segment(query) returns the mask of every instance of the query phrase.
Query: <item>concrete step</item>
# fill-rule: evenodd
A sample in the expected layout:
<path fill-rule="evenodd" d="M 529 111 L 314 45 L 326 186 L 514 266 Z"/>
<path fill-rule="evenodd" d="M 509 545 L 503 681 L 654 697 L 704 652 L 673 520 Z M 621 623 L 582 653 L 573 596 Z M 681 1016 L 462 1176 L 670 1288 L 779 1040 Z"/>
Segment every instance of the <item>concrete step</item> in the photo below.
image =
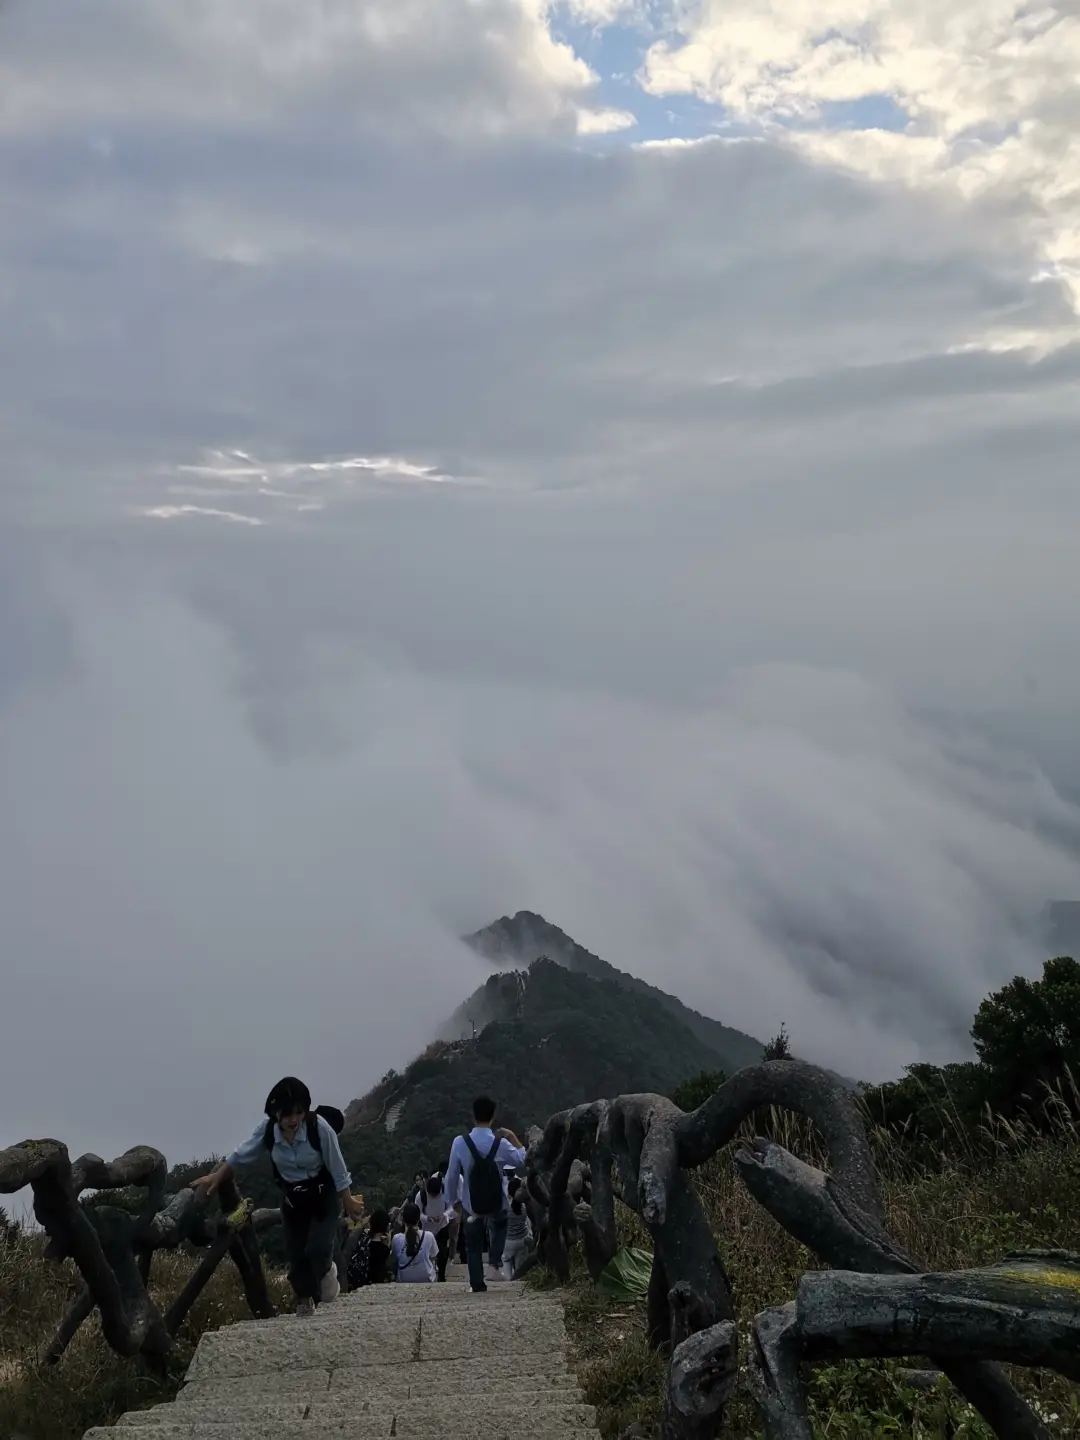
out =
<path fill-rule="evenodd" d="M 366 1399 L 381 1395 L 394 1399 L 424 1395 L 471 1394 L 496 1394 L 509 1388 L 514 1393 L 528 1393 L 539 1390 L 577 1390 L 577 1378 L 567 1369 L 564 1357 L 556 1354 L 509 1357 L 493 1356 L 485 1361 L 481 1372 L 473 1360 L 414 1362 L 404 1366 L 352 1366 L 303 1370 L 291 1368 L 275 1372 L 210 1379 L 190 1378 L 178 1394 L 177 1405 L 206 1397 L 225 1396 L 265 1398 L 298 1395 L 310 1400 L 341 1392 Z"/>
<path fill-rule="evenodd" d="M 86 1432 L 83 1440 L 147 1440 L 151 1433 L 154 1440 L 393 1440 L 438 1440 L 450 1433 L 458 1440 L 521 1440 L 521 1419 L 511 1422 L 481 1420 L 472 1425 L 455 1425 L 448 1431 L 446 1414 L 430 1425 L 401 1422 L 395 1417 L 363 1417 L 343 1421 L 253 1422 L 197 1422 L 189 1424 L 167 1423 L 152 1428 L 119 1424 L 113 1427 L 97 1427 Z M 529 1427 L 527 1440 L 597 1440 L 598 1432 L 594 1427 L 572 1427 L 563 1423 L 551 1425 L 542 1423 Z"/>
<path fill-rule="evenodd" d="M 343 1411 L 365 1412 L 373 1406 L 393 1407 L 425 1400 L 445 1405 L 447 1392 L 430 1390 L 409 1391 L 407 1386 L 387 1386 L 378 1394 L 368 1391 L 295 1390 L 264 1395 L 245 1389 L 231 1391 L 215 1387 L 212 1392 L 186 1399 L 179 1397 L 169 1405 L 158 1405 L 153 1411 L 129 1412 L 124 1423 L 143 1423 L 132 1416 L 168 1411 L 179 1421 L 232 1408 L 238 1412 L 279 1407 L 305 1409 L 313 1405 L 323 1405 L 331 1402 Z M 542 1390 L 514 1391 L 507 1401 L 515 1403 L 521 1412 L 530 1414 L 553 1404 L 578 1405 L 586 1403 L 580 1387 L 574 1383 L 547 1382 Z M 488 1391 L 476 1398 L 499 1402 L 511 1392 Z"/>
<path fill-rule="evenodd" d="M 403 1364 L 419 1360 L 472 1360 L 495 1355 L 514 1357 L 537 1353 L 564 1352 L 566 1339 L 561 1312 L 525 1310 L 506 1314 L 480 1313 L 431 1318 L 430 1312 L 412 1316 L 406 1313 L 353 1316 L 330 1323 L 293 1317 L 286 1321 L 236 1325 L 202 1336 L 188 1373 L 192 1380 L 261 1373 L 284 1369 L 334 1369 L 347 1366 Z"/>
<path fill-rule="evenodd" d="M 527 1291 L 517 1282 L 492 1283 L 486 1295 L 470 1295 L 463 1270 L 445 1285 L 368 1287 L 320 1308 L 315 1315 L 240 1323 L 202 1336 L 183 1387 L 175 1402 L 124 1415 L 113 1428 L 89 1430 L 83 1440 L 377 1440 L 525 1440 L 599 1440 L 594 1407 L 584 1403 L 577 1379 L 568 1369 L 562 1295 Z"/>
<path fill-rule="evenodd" d="M 595 1407 L 567 1401 L 560 1396 L 531 1399 L 502 1397 L 496 1401 L 489 1396 L 476 1400 L 458 1395 L 429 1396 L 413 1400 L 359 1399 L 343 1395 L 308 1402 L 283 1398 L 260 1401 L 234 1399 L 211 1405 L 164 1405 L 123 1415 L 117 1424 L 157 1432 L 162 1425 L 204 1425 L 210 1423 L 228 1423 L 235 1426 L 308 1423 L 333 1424 L 364 1420 L 390 1428 L 390 1422 L 396 1419 L 395 1435 L 404 1427 L 446 1430 L 451 1413 L 455 1430 L 460 1426 L 479 1429 L 486 1425 L 532 1433 L 534 1427 L 590 1428 L 596 1424 Z"/>
<path fill-rule="evenodd" d="M 555 1290 L 547 1290 L 539 1295 L 529 1295 L 521 1284 L 490 1284 L 483 1295 L 475 1295 L 462 1284 L 367 1284 L 363 1288 L 338 1297 L 326 1305 L 321 1305 L 317 1312 L 324 1313 L 340 1309 L 350 1309 L 358 1305 L 489 1305 L 494 1300 L 517 1300 L 528 1305 L 563 1305 Z"/>
<path fill-rule="evenodd" d="M 410 1286 L 389 1286 L 362 1290 L 319 1306 L 309 1319 L 323 1321 L 350 1314 L 365 1313 L 411 1313 L 420 1308 L 433 1310 L 452 1309 L 464 1313 L 489 1310 L 506 1306 L 516 1309 L 527 1307 L 541 1311 L 562 1309 L 562 1300 L 555 1295 L 536 1298 L 525 1294 L 492 1287 L 482 1294 L 474 1294 L 466 1290 L 444 1291 L 428 1287 Z M 296 1317 L 291 1309 L 271 1319 L 243 1323 L 278 1324 Z"/>
<path fill-rule="evenodd" d="M 470 1315 L 477 1314 L 518 1315 L 526 1311 L 539 1314 L 563 1314 L 563 1303 L 556 1296 L 538 1301 L 530 1297 L 489 1290 L 486 1294 L 475 1295 L 465 1292 L 438 1300 L 423 1297 L 419 1300 L 362 1298 L 363 1292 L 355 1296 L 342 1297 L 330 1304 L 321 1306 L 312 1315 L 301 1317 L 288 1313 L 264 1320 L 242 1322 L 265 1328 L 280 1327 L 302 1317 L 308 1325 L 329 1325 L 355 1322 L 361 1319 L 374 1321 L 397 1315 L 405 1319 L 422 1311 L 440 1315 Z"/>

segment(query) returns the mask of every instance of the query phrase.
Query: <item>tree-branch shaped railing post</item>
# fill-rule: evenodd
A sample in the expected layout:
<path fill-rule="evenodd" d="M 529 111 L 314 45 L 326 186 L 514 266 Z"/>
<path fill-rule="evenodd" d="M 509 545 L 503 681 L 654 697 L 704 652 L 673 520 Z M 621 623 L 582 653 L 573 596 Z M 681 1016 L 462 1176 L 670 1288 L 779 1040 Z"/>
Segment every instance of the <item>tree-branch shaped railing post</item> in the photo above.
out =
<path fill-rule="evenodd" d="M 683 1113 L 664 1097 L 637 1094 L 581 1107 L 552 1118 L 530 1162 L 535 1170 L 551 1172 L 552 1205 L 558 1199 L 558 1183 L 587 1142 L 592 1152 L 592 1197 L 600 1202 L 593 1217 L 599 1242 L 611 1254 L 615 1253 L 612 1168 L 619 1168 L 623 1200 L 639 1213 L 653 1240 L 653 1267 L 648 1296 L 648 1332 L 653 1345 L 681 1344 L 696 1332 L 723 1327 L 714 1337 L 727 1358 L 723 1365 L 711 1358 L 708 1383 L 682 1383 L 677 1390 L 681 1401 L 694 1392 L 697 1408 L 690 1413 L 672 1400 L 675 1390 L 669 1385 L 663 1428 L 670 1440 L 703 1440 L 715 1431 L 736 1378 L 733 1308 L 726 1273 L 701 1204 L 677 1160 L 676 1124 Z"/>
<path fill-rule="evenodd" d="M 652 1237 L 655 1258 L 647 1302 L 647 1329 L 652 1344 L 672 1347 L 662 1426 L 665 1440 L 702 1440 L 716 1431 L 738 1370 L 730 1288 L 714 1236 L 686 1173 L 701 1166 L 734 1138 L 746 1117 L 769 1105 L 803 1114 L 813 1123 L 828 1150 L 830 1175 L 803 1163 L 772 1141 L 758 1140 L 736 1156 L 739 1172 L 754 1197 L 781 1225 L 832 1267 L 881 1275 L 916 1275 L 923 1268 L 886 1234 L 877 1175 L 863 1122 L 850 1094 L 829 1072 L 797 1060 L 778 1060 L 746 1068 L 726 1082 L 694 1112 L 685 1113 L 660 1096 L 625 1095 L 553 1117 L 537 1150 L 537 1167 L 561 1175 L 571 1151 L 601 1136 L 621 1179 L 621 1198 L 640 1214 Z M 999 1435 L 1013 1440 L 1047 1440 L 1047 1431 L 993 1359 L 931 1352 L 931 1357 Z M 800 1352 L 792 1306 L 762 1316 L 753 1357 L 755 1392 L 796 1425 L 807 1425 L 804 1399 L 792 1380 L 791 1354 Z M 594 1164 L 594 1196 L 600 1168 Z M 810 1433 L 794 1428 L 791 1437 Z"/>
<path fill-rule="evenodd" d="M 601 1101 L 555 1115 L 530 1153 L 528 1185 L 533 1198 L 541 1205 L 543 1234 L 538 1245 L 545 1263 L 563 1281 L 569 1276 L 568 1239 L 581 1230 L 588 1269 L 595 1280 L 616 1251 L 610 1172 L 610 1152 L 601 1136 L 607 1117 L 607 1102 Z M 587 1175 L 590 1200 L 583 1199 Z"/>
<path fill-rule="evenodd" d="M 795 1302 L 756 1316 L 751 1385 L 764 1418 L 767 1440 L 812 1440 L 799 1364 L 853 1358 L 904 1356 L 929 1350 L 944 1365 L 969 1365 L 972 1354 L 1012 1364 L 1048 1368 L 1075 1381 L 1080 1379 L 1080 1258 L 1059 1251 L 1011 1254 L 997 1265 L 945 1274 L 875 1275 L 838 1271 L 807 1274 L 800 1281 Z M 1016 1427 L 1014 1412 L 1003 1409 L 992 1422 L 996 1433 L 1004 1437 L 1028 1433 Z M 1039 1433 L 1049 1439 L 1050 1431 L 1039 1421 Z"/>
<path fill-rule="evenodd" d="M 77 1202 L 86 1168 L 93 1170 L 97 1157 L 88 1157 L 73 1170 L 66 1147 L 54 1140 L 25 1142 L 0 1152 L 0 1193 L 12 1193 L 30 1184 L 34 1194 L 34 1215 L 49 1236 L 49 1258 L 71 1258 L 79 1269 L 101 1313 L 102 1330 L 109 1345 L 121 1355 L 164 1355 L 172 1342 L 139 1277 L 132 1253 L 129 1249 L 130 1266 L 116 1249 L 117 1229 L 107 1221 L 100 1228 L 100 1217 L 91 1218 L 87 1208 Z M 132 1286 L 132 1272 L 138 1284 Z"/>
<path fill-rule="evenodd" d="M 272 1318 L 275 1313 L 266 1283 L 258 1241 L 253 1228 L 246 1226 L 236 1231 L 229 1246 L 229 1253 L 240 1274 L 247 1302 L 252 1314 L 257 1318 Z M 222 1211 L 227 1216 L 236 1212 L 242 1203 L 239 1191 L 233 1178 L 229 1175 L 220 1186 L 218 1191 Z"/>
<path fill-rule="evenodd" d="M 199 1264 L 166 1312 L 165 1321 L 171 1335 L 175 1336 L 194 1303 L 212 1277 L 218 1265 L 236 1242 L 238 1235 L 250 1229 L 256 1234 L 261 1230 L 280 1223 L 280 1209 L 253 1210 L 246 1204 L 241 1217 L 234 1211 L 224 1222 L 218 1221 L 220 1232 L 211 1241 Z M 271 1318 L 265 1315 L 255 1318 Z"/>
<path fill-rule="evenodd" d="M 32 1188 L 34 1214 L 47 1236 L 46 1259 L 72 1259 L 86 1284 L 42 1356 L 43 1363 L 56 1363 L 94 1307 L 99 1308 L 104 1339 L 118 1355 L 140 1356 L 159 1369 L 184 1318 L 226 1251 L 236 1258 L 252 1313 L 262 1317 L 273 1314 L 262 1268 L 256 1231 L 281 1219 L 278 1210 L 252 1213 L 233 1188 L 221 1198 L 229 1215 L 207 1222 L 204 1199 L 189 1187 L 168 1198 L 165 1193 L 167 1169 L 164 1157 L 151 1147 L 136 1147 L 110 1163 L 88 1154 L 71 1163 L 65 1145 L 55 1140 L 26 1141 L 0 1152 L 0 1194 Z M 163 1318 L 147 1289 L 153 1255 L 159 1249 L 176 1247 L 185 1241 L 211 1250 Z M 145 1187 L 147 1198 L 137 1214 L 100 1200 L 101 1191 Z M 87 1187 L 100 1192 L 95 1204 L 81 1203 L 79 1196 Z"/>

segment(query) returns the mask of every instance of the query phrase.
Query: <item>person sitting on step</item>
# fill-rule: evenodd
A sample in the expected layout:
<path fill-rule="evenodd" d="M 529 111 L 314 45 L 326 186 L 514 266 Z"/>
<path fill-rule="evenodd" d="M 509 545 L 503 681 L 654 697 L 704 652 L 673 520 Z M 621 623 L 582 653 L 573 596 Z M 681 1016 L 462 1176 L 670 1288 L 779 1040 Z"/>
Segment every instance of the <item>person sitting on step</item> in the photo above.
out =
<path fill-rule="evenodd" d="M 392 1244 L 393 1259 L 396 1265 L 396 1280 L 400 1283 L 435 1283 L 437 1274 L 436 1263 L 438 1248 L 435 1235 L 423 1229 L 420 1207 L 410 1202 L 403 1207 L 402 1216 L 405 1226 L 404 1234 L 393 1235 Z"/>

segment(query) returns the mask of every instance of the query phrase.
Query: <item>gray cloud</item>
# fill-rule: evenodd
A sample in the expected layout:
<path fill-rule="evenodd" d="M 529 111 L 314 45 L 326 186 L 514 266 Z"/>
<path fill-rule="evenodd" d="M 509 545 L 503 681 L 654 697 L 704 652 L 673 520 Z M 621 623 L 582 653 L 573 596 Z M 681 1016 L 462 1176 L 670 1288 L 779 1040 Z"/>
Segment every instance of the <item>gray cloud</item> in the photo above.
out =
<path fill-rule="evenodd" d="M 466 661 L 422 671 L 393 649 L 377 620 L 365 636 L 361 597 L 351 626 L 326 606 L 349 595 L 345 550 L 319 549 L 322 587 L 289 545 L 254 561 L 247 532 L 202 545 L 191 530 L 163 556 L 131 560 L 107 546 L 55 571 L 54 600 L 70 617 L 77 643 L 66 674 L 23 686 L 0 731 L 0 785 L 18 822 L 0 835 L 0 887 L 8 962 L 0 1051 L 24 1098 L 6 1123 L 109 1150 L 150 1137 L 175 1155 L 226 1143 L 256 1102 L 268 1072 L 302 1069 L 330 1097 L 346 1098 L 420 1046 L 478 973 L 453 936 L 516 904 L 545 910 L 596 950 L 758 1034 L 788 1019 L 805 1054 L 869 1076 L 886 1075 L 910 1059 L 960 1054 L 972 1010 L 987 989 L 1038 960 L 1033 924 L 1047 895 L 1069 892 L 1076 866 L 1061 837 L 1076 836 L 1079 817 L 1031 766 L 962 732 L 929 729 L 887 693 L 850 673 L 818 665 L 731 666 L 709 695 L 684 704 L 574 677 L 597 637 L 555 624 L 573 658 L 561 671 L 538 662 L 532 604 L 515 624 L 513 590 L 503 593 L 503 651 L 470 676 Z M 498 604 L 499 577 L 488 575 L 470 587 L 476 613 Z M 506 660 L 515 643 L 536 665 L 530 680 Z M 406 595 L 408 577 L 379 591 L 388 608 Z M 468 556 L 481 574 L 484 536 Z M 220 584 L 206 585 L 209 556 Z"/>
<path fill-rule="evenodd" d="M 583 151 L 569 141 L 572 110 L 589 96 L 571 56 L 545 49 L 538 8 L 494 0 L 426 30 L 384 28 L 379 53 L 355 45 L 363 25 L 406 12 L 373 4 L 326 8 L 349 32 L 340 50 L 315 32 L 307 61 L 275 89 L 285 39 L 257 28 L 275 6 L 229 9 L 246 44 L 230 91 L 221 6 L 187 6 L 190 34 L 170 49 L 168 14 L 114 1 L 54 44 L 45 4 L 5 15 L 0 159 L 3 483 L 0 489 L 0 895 L 6 975 L 0 1046 L 9 1139 L 47 1130 L 103 1152 L 151 1139 L 175 1158 L 229 1143 L 278 1071 L 302 1070 L 325 1099 L 347 1100 L 423 1043 L 479 975 L 454 937 L 520 905 L 541 910 L 594 950 L 759 1035 L 787 1020 L 803 1053 L 868 1077 L 963 1052 L 971 1011 L 989 988 L 1041 959 L 1031 927 L 1044 900 L 1076 892 L 1077 815 L 1038 764 L 1076 784 L 1063 743 L 1080 703 L 1071 654 L 1078 606 L 1076 348 L 1004 349 L 1018 335 L 1060 336 L 1074 317 L 1061 284 L 1032 284 L 1037 251 L 1006 212 L 843 174 L 772 143 Z"/>
<path fill-rule="evenodd" d="M 9 277 L 5 403 L 15 436 L 48 433 L 67 456 L 176 460 L 192 442 L 255 444 L 272 451 L 407 450 L 552 485 L 603 471 L 633 472 L 670 446 L 693 398 L 713 433 L 694 437 L 699 457 L 727 440 L 723 425 L 757 424 L 761 407 L 786 410 L 789 394 L 770 404 L 774 384 L 811 384 L 821 406 L 866 391 L 853 369 L 883 367 L 900 399 L 907 374 L 989 330 L 1060 323 L 1069 310 L 1060 286 L 1029 284 L 1032 257 L 972 213 L 959 218 L 924 198 L 830 173 L 782 150 L 755 143 L 590 156 L 563 149 L 352 148 L 324 136 L 299 139 L 169 143 L 124 137 L 107 161 L 73 140 L 10 160 L 7 185 L 36 199 L 29 221 L 0 256 Z M 981 355 L 953 357 L 953 372 L 969 390 L 1002 389 Z"/>
<path fill-rule="evenodd" d="M 125 130 L 134 114 L 154 125 L 211 125 L 242 133 L 319 126 L 391 136 L 406 131 L 424 135 L 456 133 L 487 138 L 536 128 L 574 133 L 574 101 L 587 97 L 595 78 L 569 48 L 552 41 L 541 6 L 516 0 L 333 0 L 307 12 L 279 0 L 238 0 L 224 12 L 210 0 L 187 0 L 181 5 L 104 0 L 92 12 L 75 10 L 57 0 L 32 5 L 16 2 L 3 18 L 8 52 L 0 63 L 0 131 L 19 136 L 87 129 L 107 141 L 113 125 Z"/>

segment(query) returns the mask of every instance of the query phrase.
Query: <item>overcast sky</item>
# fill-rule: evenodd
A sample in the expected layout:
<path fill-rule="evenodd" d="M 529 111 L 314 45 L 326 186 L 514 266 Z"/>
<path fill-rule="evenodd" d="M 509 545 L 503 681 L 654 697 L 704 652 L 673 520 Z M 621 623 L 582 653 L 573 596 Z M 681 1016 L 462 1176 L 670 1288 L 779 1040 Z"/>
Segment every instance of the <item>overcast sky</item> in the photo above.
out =
<path fill-rule="evenodd" d="M 540 911 L 606 959 L 765 1039 L 786 1022 L 799 1052 L 849 1073 L 884 1079 L 912 1060 L 963 1057 L 973 1010 L 988 990 L 1043 959 L 1033 924 L 1047 899 L 1078 898 L 1080 519 L 1080 22 L 1068 0 L 558 0 L 97 0 L 5 0 L 0 33 L 0 1143 L 47 1133 L 106 1155 L 148 1141 L 176 1160 L 228 1146 L 252 1124 L 274 1079 L 299 1071 L 321 1099 L 344 1104 L 419 1049 L 484 973 L 453 937 L 521 907 Z"/>

